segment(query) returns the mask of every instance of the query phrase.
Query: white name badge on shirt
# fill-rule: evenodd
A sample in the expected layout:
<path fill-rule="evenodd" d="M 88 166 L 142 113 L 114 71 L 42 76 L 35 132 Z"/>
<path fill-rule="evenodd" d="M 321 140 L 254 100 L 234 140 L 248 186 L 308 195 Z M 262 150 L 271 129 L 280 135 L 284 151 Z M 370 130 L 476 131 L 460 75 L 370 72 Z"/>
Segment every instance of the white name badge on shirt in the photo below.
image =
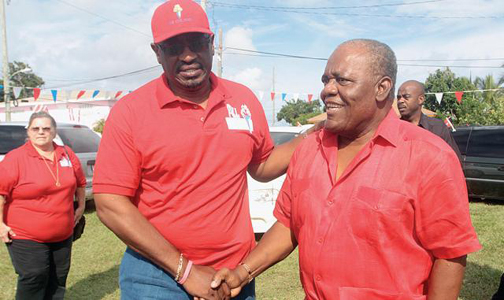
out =
<path fill-rule="evenodd" d="M 60 166 L 63 167 L 71 167 L 72 165 L 69 159 L 68 159 L 64 157 L 62 157 L 62 159 L 60 161 Z"/>
<path fill-rule="evenodd" d="M 250 118 L 248 122 L 245 118 L 231 118 L 227 117 L 226 120 L 227 125 L 229 130 L 242 130 L 253 131 L 253 126 L 252 121 Z"/>

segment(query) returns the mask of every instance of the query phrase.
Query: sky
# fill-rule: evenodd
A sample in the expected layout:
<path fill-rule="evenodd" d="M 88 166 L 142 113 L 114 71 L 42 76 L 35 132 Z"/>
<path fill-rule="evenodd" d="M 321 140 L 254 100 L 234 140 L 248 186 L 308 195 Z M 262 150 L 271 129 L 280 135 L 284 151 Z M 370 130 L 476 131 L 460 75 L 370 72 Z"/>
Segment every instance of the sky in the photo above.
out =
<path fill-rule="evenodd" d="M 353 38 L 372 38 L 388 44 L 395 52 L 399 65 L 397 82 L 415 79 L 423 82 L 434 70 L 448 66 L 459 76 L 485 76 L 490 74 L 497 78 L 504 75 L 504 51 L 504 0 L 366 0 L 362 1 L 288 0 L 249 1 L 229 0 L 207 1 L 206 8 L 212 30 L 216 33 L 221 29 L 223 33 L 223 77 L 246 85 L 261 98 L 268 119 L 272 118 L 273 109 L 270 92 L 275 89 L 275 112 L 282 106 L 281 93 L 287 93 L 286 99 L 296 98 L 305 99 L 312 93 L 316 100 L 322 88 L 321 77 L 328 57 L 340 43 Z M 45 80 L 44 89 L 131 91 L 159 76 L 162 72 L 150 47 L 151 41 L 150 20 L 154 9 L 165 1 L 149 0 L 10 0 L 6 10 L 9 61 L 21 61 L 30 65 L 35 73 Z M 235 49 L 308 57 L 317 59 L 288 58 Z M 214 72 L 217 72 L 217 61 L 214 57 Z M 105 77 L 117 77 L 109 80 L 97 80 Z"/>

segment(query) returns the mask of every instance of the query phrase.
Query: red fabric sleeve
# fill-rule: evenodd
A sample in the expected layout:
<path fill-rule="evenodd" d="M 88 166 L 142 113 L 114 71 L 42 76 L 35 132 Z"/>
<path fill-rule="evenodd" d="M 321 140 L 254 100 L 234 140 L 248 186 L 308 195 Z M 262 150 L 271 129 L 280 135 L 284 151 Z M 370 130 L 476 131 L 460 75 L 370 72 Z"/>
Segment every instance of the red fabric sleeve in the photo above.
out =
<path fill-rule="evenodd" d="M 127 101 L 132 99 L 123 99 L 114 106 L 106 122 L 97 157 L 93 181 L 93 193 L 105 193 L 121 195 L 130 197 L 134 196 L 139 184 L 140 176 L 140 157 L 134 144 L 132 131 L 135 115 L 127 105 Z"/>
<path fill-rule="evenodd" d="M 76 182 L 78 187 L 85 187 L 87 182 L 86 183 L 86 178 L 80 161 L 73 151 L 70 147 L 64 146 L 66 151 L 67 152 L 70 160 L 74 171 L 74 174 L 76 178 Z"/>
<path fill-rule="evenodd" d="M 467 190 L 464 176 L 459 162 L 454 151 L 437 153 L 436 158 L 430 161 L 422 174 L 421 183 L 419 187 L 416 213 L 415 218 L 416 228 L 420 241 L 425 248 L 431 251 L 436 258 L 448 259 L 461 256 L 482 249 L 470 218 Z"/>
<path fill-rule="evenodd" d="M 252 92 L 250 91 L 251 97 L 253 98 L 255 106 L 254 127 L 254 131 L 255 139 L 253 155 L 250 163 L 254 165 L 256 164 L 260 164 L 266 160 L 274 149 L 274 143 L 271 137 L 269 132 L 269 128 L 264 111 L 260 103 Z"/>
<path fill-rule="evenodd" d="M 0 195 L 7 196 L 9 195 L 16 184 L 17 184 L 19 176 L 19 167 L 17 159 L 17 153 L 9 152 L 0 163 Z"/>
<path fill-rule="evenodd" d="M 287 227 L 291 229 L 291 222 L 292 206 L 293 204 L 291 184 L 292 180 L 292 171 L 294 168 L 293 164 L 296 159 L 297 150 L 293 156 L 290 164 L 283 184 L 278 196 L 273 214 L 278 221 Z"/>

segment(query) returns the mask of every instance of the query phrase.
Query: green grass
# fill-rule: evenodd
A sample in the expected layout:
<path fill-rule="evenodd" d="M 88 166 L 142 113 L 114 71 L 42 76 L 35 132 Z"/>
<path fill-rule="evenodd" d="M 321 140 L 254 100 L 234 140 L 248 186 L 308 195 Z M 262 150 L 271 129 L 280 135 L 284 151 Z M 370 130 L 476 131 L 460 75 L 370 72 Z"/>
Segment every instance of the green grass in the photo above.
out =
<path fill-rule="evenodd" d="M 83 237 L 74 244 L 72 259 L 72 265 L 67 284 L 67 299 L 119 299 L 119 292 L 117 280 L 119 265 L 125 246 L 106 228 L 101 224 L 94 212 L 86 212 L 87 224 Z M 471 300 L 490 299 L 492 294 L 496 291 L 500 276 L 504 271 L 504 204 L 480 203 L 470 203 L 473 222 L 484 249 L 479 252 L 469 256 L 463 288 L 460 299 Z M 299 281 L 297 257 L 297 250 L 292 255 L 257 278 L 256 290 L 258 299 L 303 299 L 304 295 Z M 16 277 L 6 249 L 3 245 L 0 249 L 0 299 L 13 299 L 15 294 Z"/>

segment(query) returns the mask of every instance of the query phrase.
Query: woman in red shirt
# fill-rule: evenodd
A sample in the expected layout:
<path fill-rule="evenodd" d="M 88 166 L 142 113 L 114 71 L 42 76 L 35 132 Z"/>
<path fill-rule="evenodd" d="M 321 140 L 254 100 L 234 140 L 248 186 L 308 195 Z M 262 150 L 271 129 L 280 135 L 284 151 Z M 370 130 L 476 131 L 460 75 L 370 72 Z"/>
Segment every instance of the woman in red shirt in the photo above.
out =
<path fill-rule="evenodd" d="M 47 112 L 38 112 L 31 115 L 27 129 L 28 141 L 22 146 L 9 152 L 0 164 L 0 237 L 6 244 L 15 270 L 18 275 L 16 299 L 64 299 L 66 280 L 69 271 L 72 242 L 73 228 L 82 216 L 85 206 L 85 190 L 86 180 L 78 158 L 70 148 L 56 145 L 53 141 L 56 135 L 56 122 Z M 79 206 L 74 213 L 73 204 L 75 194 Z"/>

